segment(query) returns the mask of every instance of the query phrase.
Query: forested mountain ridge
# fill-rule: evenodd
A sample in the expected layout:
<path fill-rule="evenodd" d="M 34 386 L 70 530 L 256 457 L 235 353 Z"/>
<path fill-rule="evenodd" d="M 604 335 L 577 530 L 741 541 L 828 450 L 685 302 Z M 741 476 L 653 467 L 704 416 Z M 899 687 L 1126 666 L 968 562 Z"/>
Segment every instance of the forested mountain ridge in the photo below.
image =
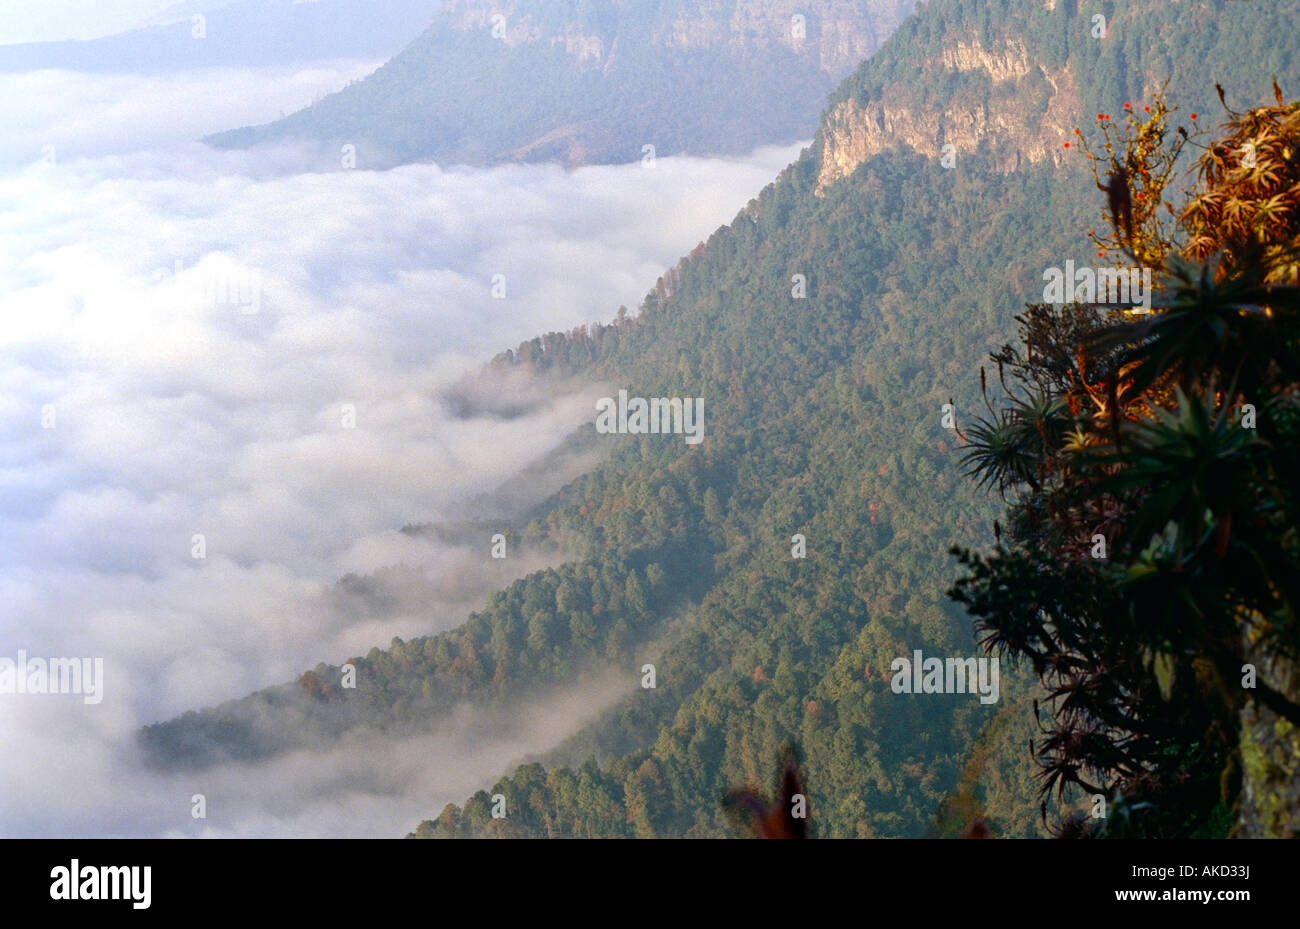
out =
<path fill-rule="evenodd" d="M 1033 732 L 1028 681 L 1004 667 L 1001 703 L 989 708 L 969 695 L 899 695 L 889 689 L 889 663 L 919 647 L 928 655 L 975 655 L 970 620 L 943 596 L 955 573 L 948 546 L 985 544 L 997 507 L 962 478 L 955 433 L 945 428 L 942 405 L 952 398 L 959 423 L 977 409 L 979 366 L 1012 332 L 1015 312 L 1042 293 L 1042 269 L 1090 254 L 1085 229 L 1100 211 L 1091 176 L 1080 160 L 1030 159 L 1009 166 L 990 137 L 952 159 L 902 143 L 872 152 L 841 179 L 824 180 L 825 137 L 658 284 L 636 317 L 566 336 L 551 333 L 496 361 L 612 382 L 639 396 L 703 396 L 707 401 L 706 441 L 694 448 L 674 436 L 585 437 L 619 444 L 610 459 L 538 510 L 529 537 L 584 540 L 583 559 L 513 584 L 461 630 L 367 655 L 357 694 L 267 696 L 151 728 L 145 737 L 158 759 L 175 764 L 192 744 L 231 750 L 222 729 L 279 714 L 328 729 L 340 722 L 431 727 L 456 698 L 504 706 L 538 684 L 559 682 L 592 658 L 636 675 L 649 648 L 658 686 L 638 690 L 568 743 L 416 829 L 416 835 L 726 835 L 720 799 L 729 786 L 769 783 L 780 745 L 795 738 L 805 755 L 814 834 L 844 836 L 921 835 L 959 800 L 987 814 L 998 834 L 1037 834 L 1038 807 L 1027 739 Z M 1017 39 L 1035 61 L 1041 37 L 1063 36 L 1082 102 L 1110 111 L 1139 96 L 1148 79 L 1113 89 L 1110 72 L 1098 67 L 1089 14 L 1067 3 L 990 2 L 986 38 L 961 18 L 967 3 L 935 0 L 898 34 L 925 37 L 922 52 L 896 38 L 845 83 L 839 99 L 979 39 L 985 48 Z M 1253 98 L 1265 87 L 1254 62 L 1274 57 L 1283 73 L 1295 73 L 1297 49 L 1283 37 L 1300 4 L 1252 5 L 1204 1 L 1131 19 L 1134 74 L 1152 72 L 1183 42 L 1205 43 L 1199 63 L 1235 95 Z M 990 75 L 950 54 L 946 82 L 954 99 L 973 99 L 990 88 Z M 1176 74 L 1170 91 L 1179 102 L 1209 112 L 1214 90 L 1201 72 Z M 1191 31 L 1204 9 L 1224 18 L 1220 44 Z M 912 84 L 914 113 L 942 105 L 933 87 Z M 507 797 L 508 817 L 492 819 L 490 796 Z M 807 538 L 807 558 L 791 557 L 795 534 Z M 1119 22 L 1140 5 L 1115 3 Z M 1253 59 L 1234 43 L 1250 34 Z M 1031 30 L 1044 13 L 1052 29 Z"/>
<path fill-rule="evenodd" d="M 1011 170 L 1026 162 L 1063 163 L 1068 151 L 1062 146 L 1082 119 L 1116 109 L 1116 101 L 1147 99 L 1167 81 L 1190 96 L 1182 103 L 1207 111 L 1213 84 L 1225 70 L 1206 78 L 1206 69 L 1225 48 L 1249 49 L 1258 74 L 1283 76 L 1293 64 L 1293 51 L 1263 33 L 1263 18 L 1233 15 L 1230 2 L 1180 4 L 1175 25 L 1169 4 L 1135 3 L 1096 4 L 1048 0 L 1022 3 L 1016 30 L 999 28 L 998 2 L 939 7 L 906 21 L 889 39 L 880 54 L 865 62 L 836 89 L 817 140 L 818 182 L 821 188 L 848 175 L 866 159 L 888 147 L 901 145 L 938 158 L 948 145 L 957 157 L 985 148 L 1000 171 Z M 1228 105 L 1245 106 L 1253 100 L 1247 87 L 1225 84 Z"/>
<path fill-rule="evenodd" d="M 342 144 L 357 144 L 371 166 L 421 160 L 485 165 L 508 161 L 557 161 L 570 165 L 636 161 L 652 146 L 656 154 L 740 154 L 763 144 L 786 143 L 811 136 L 827 94 L 859 61 L 877 47 L 911 8 L 910 0 L 810 0 L 795 9 L 774 0 L 601 0 L 455 1 L 444 3 L 428 29 L 372 76 L 276 123 L 219 133 L 207 141 L 219 147 L 243 147 L 274 139 L 302 139 L 335 150 Z"/>

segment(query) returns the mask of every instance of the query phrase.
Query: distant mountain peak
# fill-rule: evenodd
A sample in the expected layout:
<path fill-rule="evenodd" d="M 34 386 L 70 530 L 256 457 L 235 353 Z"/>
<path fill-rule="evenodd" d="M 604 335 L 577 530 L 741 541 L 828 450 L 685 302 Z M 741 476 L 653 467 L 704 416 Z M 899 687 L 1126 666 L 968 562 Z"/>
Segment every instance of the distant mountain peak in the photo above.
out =
<path fill-rule="evenodd" d="M 787 143 L 812 136 L 828 93 L 910 13 L 912 0 L 805 0 L 797 11 L 782 0 L 447 0 L 424 33 L 371 77 L 277 123 L 222 133 L 208 141 L 220 147 L 243 147 L 274 139 L 315 140 L 327 149 L 346 142 L 370 149 L 372 164 L 427 160 L 480 164 L 517 160 L 558 161 L 570 165 L 633 161 L 651 144 L 657 154 L 741 154 L 763 144 Z"/>

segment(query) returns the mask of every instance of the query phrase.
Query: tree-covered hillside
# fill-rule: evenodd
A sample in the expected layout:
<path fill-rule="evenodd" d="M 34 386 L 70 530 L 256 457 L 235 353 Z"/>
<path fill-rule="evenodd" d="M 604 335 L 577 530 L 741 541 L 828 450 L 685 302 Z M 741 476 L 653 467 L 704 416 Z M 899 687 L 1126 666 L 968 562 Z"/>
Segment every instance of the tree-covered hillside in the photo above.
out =
<path fill-rule="evenodd" d="M 281 747 L 260 739 L 290 718 L 306 741 L 354 724 L 432 728 L 456 699 L 500 706 L 594 664 L 638 675 L 643 661 L 655 664 L 656 688 L 638 689 L 569 742 L 417 828 L 415 835 L 729 835 L 720 798 L 738 784 L 768 785 L 783 743 L 797 741 L 806 765 L 813 834 L 825 836 L 902 836 L 951 831 L 967 808 L 987 815 L 996 834 L 1035 835 L 1039 811 L 1027 738 L 1033 734 L 1031 681 L 1003 666 L 1000 703 L 985 706 L 973 694 L 899 694 L 890 689 L 891 663 L 900 656 L 974 656 L 972 621 L 944 597 L 956 573 L 949 547 L 985 545 L 1000 503 L 963 479 L 957 430 L 981 409 L 978 368 L 1013 333 L 1018 309 L 1041 298 L 1043 269 L 1095 255 L 1085 229 L 1097 220 L 1098 196 L 1083 159 L 1023 158 L 1009 170 L 1005 147 L 1024 141 L 1016 132 L 994 133 L 955 156 L 915 136 L 872 152 L 833 182 L 824 177 L 828 128 L 795 164 L 660 282 L 637 314 L 602 328 L 536 339 L 494 362 L 618 384 L 634 396 L 705 397 L 706 439 L 694 447 L 671 435 L 584 437 L 619 444 L 608 460 L 543 506 L 523 533 L 539 546 L 557 538 L 582 547 L 581 560 L 513 583 L 462 629 L 366 656 L 355 692 L 337 689 L 338 668 L 320 667 L 308 687 L 286 688 L 149 729 L 144 736 L 159 763 L 198 763 L 220 751 L 266 753 Z M 1112 84 L 1083 3 L 989 2 L 987 21 L 966 23 L 959 0 L 934 0 L 845 84 L 840 99 L 877 86 L 908 103 L 915 126 L 935 125 L 951 106 L 988 107 L 1002 91 L 979 60 L 951 53 L 978 38 L 985 49 L 1018 42 L 1028 61 L 1051 60 L 1074 76 L 1081 100 L 1102 100 Z M 1112 35 L 1130 33 L 1123 69 L 1152 83 L 1182 41 L 1205 42 L 1200 63 L 1235 94 L 1263 87 L 1256 63 L 1276 50 L 1280 68 L 1296 72 L 1296 50 L 1284 30 L 1300 10 L 1295 0 L 1271 5 L 1203 1 L 1149 11 L 1149 4 L 1111 4 Z M 1204 72 L 1171 83 L 1173 99 L 1208 112 Z M 1226 20 L 1218 43 L 1195 32 L 1205 9 Z M 1052 106 L 1022 74 L 1023 109 Z M 948 59 L 944 92 L 916 79 Z M 507 817 L 493 819 L 491 796 L 504 795 Z M 793 557 L 795 534 L 806 539 L 806 558 Z"/>

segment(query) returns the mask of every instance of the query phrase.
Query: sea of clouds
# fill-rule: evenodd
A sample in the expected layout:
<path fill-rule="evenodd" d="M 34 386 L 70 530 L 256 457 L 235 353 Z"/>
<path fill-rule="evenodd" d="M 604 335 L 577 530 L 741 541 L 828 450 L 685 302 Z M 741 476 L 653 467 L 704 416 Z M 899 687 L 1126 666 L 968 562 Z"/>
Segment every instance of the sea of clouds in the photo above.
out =
<path fill-rule="evenodd" d="M 663 269 L 729 219 L 797 154 L 798 146 L 761 150 L 747 159 L 660 158 L 653 166 L 444 168 L 429 164 L 372 172 L 360 146 L 354 169 L 320 162 L 291 147 L 219 153 L 192 141 L 210 131 L 271 119 L 368 72 L 376 63 L 344 61 L 306 69 L 192 71 L 160 79 L 47 72 L 0 76 L 0 320 L 0 655 L 102 656 L 106 694 L 98 706 L 71 695 L 0 695 L 0 835 L 398 835 L 506 771 L 513 759 L 551 746 L 635 686 L 632 675 L 599 675 L 539 701 L 513 725 L 467 717 L 439 736 L 400 744 L 373 737 L 256 766 L 230 766 L 195 777 L 144 774 L 132 744 L 140 726 L 292 679 L 313 665 L 458 625 L 494 589 L 541 564 L 526 557 L 493 564 L 484 545 L 454 545 L 397 532 L 403 524 L 466 517 L 466 502 L 488 495 L 592 421 L 596 390 L 546 394 L 518 379 L 499 388 L 522 396 L 517 415 L 452 410 L 444 391 L 499 351 L 540 333 L 611 318 L 620 305 L 635 307 Z M 404 591 L 384 610 L 343 608 L 334 583 L 344 574 L 379 572 L 403 565 Z M 192 794 L 207 796 L 207 820 L 190 819 Z"/>

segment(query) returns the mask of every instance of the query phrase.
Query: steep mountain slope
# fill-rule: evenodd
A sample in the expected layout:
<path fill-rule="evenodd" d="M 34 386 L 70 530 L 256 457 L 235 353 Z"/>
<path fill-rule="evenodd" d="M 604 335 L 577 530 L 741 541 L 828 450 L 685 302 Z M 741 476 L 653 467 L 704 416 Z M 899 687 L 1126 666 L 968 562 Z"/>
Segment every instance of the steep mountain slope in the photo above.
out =
<path fill-rule="evenodd" d="M 1247 10 L 1229 3 L 1186 4 L 1154 14 L 1146 4 L 1115 4 L 1103 42 L 1093 38 L 1091 12 L 1062 4 L 990 3 L 987 21 L 968 23 L 968 5 L 933 2 L 842 86 L 813 149 L 674 275 L 669 299 L 651 297 L 638 325 L 601 373 L 646 396 L 676 389 L 715 397 L 714 452 L 745 436 L 733 456 L 764 479 L 725 501 L 744 560 L 730 563 L 695 615 L 695 623 L 660 661 L 661 679 L 684 681 L 671 700 L 641 693 L 547 761 L 578 764 L 589 752 L 605 760 L 605 769 L 527 767 L 416 831 L 420 834 L 714 834 L 721 822 L 716 801 L 729 783 L 767 784 L 781 738 L 798 737 L 807 755 L 815 821 L 823 835 L 916 834 L 929 789 L 949 787 L 975 723 L 995 720 L 960 785 L 1006 834 L 1034 834 L 1038 811 L 1024 739 L 1033 732 L 1025 684 L 1009 681 L 997 717 L 950 697 L 919 708 L 872 678 L 915 646 L 936 654 L 963 654 L 969 632 L 926 595 L 952 575 L 938 551 L 977 528 L 989 505 L 960 480 L 940 423 L 940 402 L 955 394 L 958 411 L 973 410 L 984 347 L 1007 336 L 1013 312 L 1041 294 L 1041 270 L 1070 257 L 1086 263 L 1085 227 L 1100 206 L 1083 165 L 1058 157 L 1074 123 L 1143 98 L 1167 77 L 1185 112 L 1216 113 L 1212 80 L 1222 80 L 1238 107 L 1268 100 L 1268 68 L 1295 75 L 1300 51 L 1281 32 L 1300 6 Z M 880 127 L 844 118 L 847 100 L 861 112 L 886 89 L 893 113 L 912 130 L 881 138 Z M 782 535 L 796 525 L 812 539 L 827 539 L 816 564 L 790 562 Z M 488 793 L 515 801 L 518 817 L 507 822 L 488 819 Z M 787 299 L 791 272 L 809 276 L 809 303 Z M 953 170 L 942 170 L 944 143 L 957 149 Z M 964 122 L 981 128 L 965 139 L 949 129 Z M 820 619 L 844 637 L 818 639 Z M 977 44 L 1018 54 L 971 54 Z M 857 150 L 851 164 L 830 156 Z"/>
<path fill-rule="evenodd" d="M 373 76 L 275 124 L 220 133 L 207 141 L 219 147 L 242 147 L 273 139 L 313 140 L 330 149 L 348 143 L 365 147 L 369 164 L 422 160 L 480 164 L 514 160 L 563 162 L 569 165 L 634 161 L 643 157 L 649 144 L 660 155 L 742 153 L 764 143 L 788 142 L 811 135 L 825 97 L 843 76 L 882 42 L 911 7 L 909 0 L 811 0 L 795 10 L 775 0 L 604 0 L 518 0 L 490 3 L 480 0 L 448 0 L 428 30 Z"/>
<path fill-rule="evenodd" d="M 729 785 L 769 783 L 780 744 L 796 738 L 806 757 L 813 830 L 823 836 L 921 835 L 953 791 L 989 812 L 1001 833 L 1032 834 L 1037 816 L 1024 740 L 1032 692 L 1024 678 L 1004 667 L 999 705 L 984 705 L 973 694 L 895 694 L 889 686 L 890 662 L 919 648 L 929 657 L 975 655 L 969 621 L 943 598 L 955 572 L 947 548 L 986 542 L 996 504 L 963 480 L 941 406 L 952 397 L 958 422 L 978 408 L 978 365 L 1013 332 L 1012 316 L 1042 293 L 1042 269 L 1090 254 L 1084 229 L 1100 210 L 1092 178 L 1080 160 L 1059 158 L 1070 123 L 1137 101 L 1172 72 L 1171 91 L 1187 110 L 1215 114 L 1214 79 L 1228 87 L 1233 103 L 1265 97 L 1270 67 L 1295 75 L 1300 54 L 1285 29 L 1300 12 L 1300 0 L 1264 5 L 1201 0 L 1172 7 L 1116 2 L 1104 41 L 1093 37 L 1091 13 L 1075 4 L 998 0 L 974 23 L 960 0 L 934 0 L 842 85 L 814 145 L 743 211 L 662 279 L 637 316 L 591 331 L 541 337 L 496 362 L 625 386 L 631 396 L 706 398 L 706 439 L 694 447 L 671 435 L 580 437 L 619 445 L 609 460 L 540 509 L 525 535 L 582 547 L 581 560 L 513 583 L 462 629 L 361 658 L 356 691 L 337 690 L 340 669 L 322 665 L 311 680 L 149 729 L 144 740 L 159 764 L 200 764 L 229 753 L 256 758 L 360 724 L 410 732 L 437 726 L 457 701 L 507 709 L 538 686 L 560 684 L 592 664 L 638 676 L 643 662 L 656 664 L 656 688 L 639 689 L 566 745 L 416 829 L 416 835 L 720 835 L 728 832 L 719 800 Z M 886 136 L 847 115 L 883 101 L 902 132 Z M 490 794 L 506 796 L 508 817 L 492 819 Z M 794 534 L 806 536 L 807 558 L 791 557 Z M 969 138 L 948 134 L 952 125 L 975 125 Z"/>
<path fill-rule="evenodd" d="M 208 4 L 201 13 L 189 7 L 174 11 L 175 21 L 93 40 L 31 43 L 0 46 L 0 71 L 22 71 L 53 68 L 81 71 L 151 74 L 202 67 L 233 66 L 260 66 L 338 58 L 385 58 L 396 53 L 423 30 L 439 6 L 438 0 L 386 0 L 378 4 L 359 4 L 352 0 L 314 0 L 308 4 L 289 0 L 242 0 L 219 5 Z"/>

